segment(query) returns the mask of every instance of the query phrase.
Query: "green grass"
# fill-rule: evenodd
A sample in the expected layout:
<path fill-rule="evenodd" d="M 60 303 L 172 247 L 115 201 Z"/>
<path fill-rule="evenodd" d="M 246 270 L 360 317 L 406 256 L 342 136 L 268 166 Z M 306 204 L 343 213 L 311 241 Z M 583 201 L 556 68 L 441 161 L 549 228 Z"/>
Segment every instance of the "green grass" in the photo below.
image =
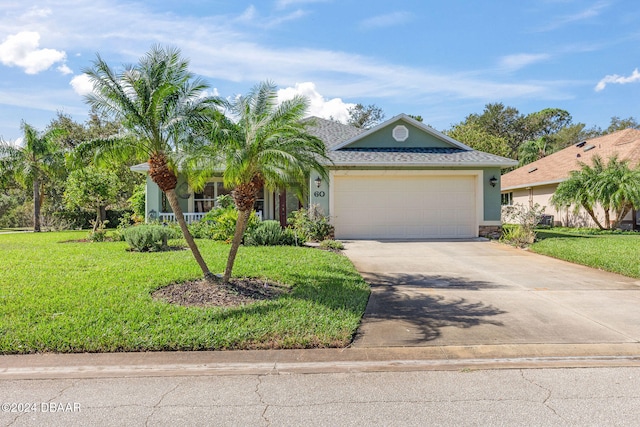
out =
<path fill-rule="evenodd" d="M 559 230 L 538 230 L 538 241 L 530 246 L 531 251 L 571 262 L 621 274 L 631 277 L 640 278 L 640 234 L 586 234 L 567 229 Z"/>
<path fill-rule="evenodd" d="M 277 299 L 233 308 L 205 308 L 176 306 L 152 299 L 151 292 L 167 284 L 200 277 L 200 271 L 189 250 L 153 253 L 128 252 L 125 242 L 86 243 L 60 242 L 87 237 L 84 232 L 5 234 L 0 239 L 0 353 L 67 352 L 92 352 L 331 347 L 348 345 L 365 310 L 369 288 L 346 257 L 326 251 L 300 247 L 241 247 L 233 276 L 263 277 L 283 283 L 292 288 L 292 292 Z M 222 272 L 230 246 L 207 240 L 199 240 L 199 246 L 212 271 Z"/>

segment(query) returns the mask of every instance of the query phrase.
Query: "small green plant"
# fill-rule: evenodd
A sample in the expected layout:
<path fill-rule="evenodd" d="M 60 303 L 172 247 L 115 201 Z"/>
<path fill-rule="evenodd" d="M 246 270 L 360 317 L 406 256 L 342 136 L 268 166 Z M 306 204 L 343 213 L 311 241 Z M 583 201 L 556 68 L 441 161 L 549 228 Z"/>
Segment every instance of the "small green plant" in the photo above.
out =
<path fill-rule="evenodd" d="M 91 221 L 93 228 L 89 233 L 87 239 L 92 242 L 103 242 L 107 241 L 107 235 L 106 224 L 109 222 L 106 220 L 101 222 L 96 226 L 95 221 Z"/>
<path fill-rule="evenodd" d="M 293 212 L 288 220 L 288 222 L 296 232 L 307 240 L 316 241 L 322 241 L 328 239 L 332 239 L 334 235 L 334 228 L 330 221 L 329 217 L 323 215 L 318 207 L 314 205 L 307 210 L 303 209 Z"/>
<path fill-rule="evenodd" d="M 304 241 L 298 238 L 296 231 L 290 228 L 282 228 L 279 222 L 274 220 L 267 220 L 260 223 L 257 227 L 246 234 L 244 244 L 250 246 L 275 246 L 279 245 L 286 246 L 297 246 Z"/>
<path fill-rule="evenodd" d="M 246 234 L 245 239 L 245 244 L 251 246 L 275 246 L 281 244 L 282 229 L 280 223 L 274 220 L 267 220 L 258 225 L 254 230 Z"/>
<path fill-rule="evenodd" d="M 220 208 L 225 209 L 229 208 L 233 206 L 234 206 L 234 201 L 232 196 L 228 194 L 222 194 L 224 195 L 219 195 L 215 200 L 215 205 Z"/>
<path fill-rule="evenodd" d="M 516 205 L 503 206 L 502 215 L 503 229 L 503 233 L 500 240 L 506 243 L 514 245 L 518 247 L 526 247 L 533 243 L 536 239 L 536 227 L 541 217 L 544 213 L 545 208 L 537 204 L 530 206 L 525 206 L 521 204 L 514 204 Z"/>
<path fill-rule="evenodd" d="M 321 242 L 320 241 L 319 247 L 323 249 L 339 250 L 343 250 L 344 248 L 344 244 L 340 241 L 328 239 Z"/>
<path fill-rule="evenodd" d="M 124 238 L 132 250 L 141 252 L 152 251 L 159 251 L 168 247 L 167 243 L 168 239 L 173 237 L 174 233 L 173 230 L 161 225 L 142 225 L 128 228 L 123 231 Z"/>
<path fill-rule="evenodd" d="M 203 238 L 229 242 L 233 237 L 238 216 L 238 212 L 234 205 L 223 207 L 226 203 L 223 198 L 221 205 L 211 210 L 199 221 L 189 225 L 189 229 L 194 238 Z M 250 216 L 247 228 L 247 233 L 249 233 L 258 226 L 261 222 L 254 211 Z M 221 200 L 222 196 L 219 196 L 217 200 Z"/>
<path fill-rule="evenodd" d="M 136 214 L 125 212 L 122 216 L 115 230 L 112 234 L 112 240 L 117 241 L 125 241 L 124 234 L 124 230 L 132 226 L 132 216 Z"/>

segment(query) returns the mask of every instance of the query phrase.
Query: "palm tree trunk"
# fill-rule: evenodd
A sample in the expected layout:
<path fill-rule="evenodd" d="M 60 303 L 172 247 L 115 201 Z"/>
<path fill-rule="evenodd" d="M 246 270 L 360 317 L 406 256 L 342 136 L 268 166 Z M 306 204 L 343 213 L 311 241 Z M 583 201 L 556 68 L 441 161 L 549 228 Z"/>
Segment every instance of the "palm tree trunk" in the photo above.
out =
<path fill-rule="evenodd" d="M 607 208 L 604 209 L 605 217 L 605 226 L 607 229 L 611 229 L 610 210 Z"/>
<path fill-rule="evenodd" d="M 39 190 L 40 185 L 39 181 L 36 177 L 33 182 L 33 187 L 34 209 L 34 232 L 41 232 L 40 213 L 41 208 L 40 203 L 40 188 Z"/>
<path fill-rule="evenodd" d="M 189 231 L 181 208 L 180 207 L 178 199 L 174 189 L 165 191 L 165 193 L 177 221 L 180 227 L 184 237 L 193 255 L 201 269 L 206 280 L 211 283 L 215 282 L 215 276 L 211 273 L 198 248 L 192 236 Z"/>
<path fill-rule="evenodd" d="M 590 216 L 594 222 L 598 227 L 600 230 L 604 230 L 604 228 L 599 221 L 592 208 L 587 207 L 583 205 L 584 208 Z"/>
<path fill-rule="evenodd" d="M 612 228 L 618 228 L 620 224 L 632 208 L 632 206 L 628 204 L 626 204 L 617 212 L 617 216 L 614 223 L 612 224 Z"/>
<path fill-rule="evenodd" d="M 245 231 L 247 227 L 249 218 L 251 214 L 252 210 L 242 210 L 238 212 L 238 217 L 234 234 L 224 274 L 222 281 L 224 285 L 228 284 L 231 277 L 232 271 L 237 253 Z"/>

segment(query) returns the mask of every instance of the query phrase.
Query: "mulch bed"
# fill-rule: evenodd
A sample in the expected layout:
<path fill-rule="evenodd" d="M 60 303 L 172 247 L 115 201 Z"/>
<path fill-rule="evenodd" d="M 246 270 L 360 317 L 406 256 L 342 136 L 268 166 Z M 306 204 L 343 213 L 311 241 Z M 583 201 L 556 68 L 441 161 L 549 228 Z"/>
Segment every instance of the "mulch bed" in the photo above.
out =
<path fill-rule="evenodd" d="M 231 280 L 229 285 L 212 284 L 203 279 L 171 284 L 157 290 L 152 293 L 153 298 L 175 304 L 185 306 L 210 307 L 214 306 L 221 307 L 229 307 L 245 305 L 264 300 L 275 299 L 289 292 L 289 288 L 277 283 L 255 278 L 237 278 Z"/>

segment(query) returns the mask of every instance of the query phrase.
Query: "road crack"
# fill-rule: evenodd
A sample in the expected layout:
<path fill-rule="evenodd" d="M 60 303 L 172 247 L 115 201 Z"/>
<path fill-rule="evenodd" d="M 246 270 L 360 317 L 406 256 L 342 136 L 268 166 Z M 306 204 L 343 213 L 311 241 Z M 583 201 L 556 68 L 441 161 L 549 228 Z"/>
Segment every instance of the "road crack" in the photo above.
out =
<path fill-rule="evenodd" d="M 542 403 L 545 407 L 551 411 L 557 417 L 567 423 L 567 420 L 556 411 L 548 402 L 552 395 L 552 389 L 548 388 L 525 376 L 525 370 L 520 370 L 521 377 L 526 381 L 531 384 L 545 391 L 546 395 Z"/>

